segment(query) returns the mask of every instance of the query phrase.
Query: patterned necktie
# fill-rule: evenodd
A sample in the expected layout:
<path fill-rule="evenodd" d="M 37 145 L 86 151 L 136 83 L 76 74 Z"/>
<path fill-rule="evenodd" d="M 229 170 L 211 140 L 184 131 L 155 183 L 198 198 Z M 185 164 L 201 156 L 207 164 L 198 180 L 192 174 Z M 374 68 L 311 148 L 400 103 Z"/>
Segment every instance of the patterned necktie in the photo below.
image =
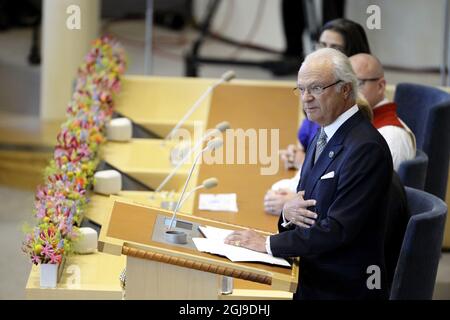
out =
<path fill-rule="evenodd" d="M 324 149 L 327 143 L 327 136 L 323 128 L 324 127 L 321 127 L 319 137 L 316 144 L 315 157 L 314 164 L 316 163 L 320 155 Z"/>

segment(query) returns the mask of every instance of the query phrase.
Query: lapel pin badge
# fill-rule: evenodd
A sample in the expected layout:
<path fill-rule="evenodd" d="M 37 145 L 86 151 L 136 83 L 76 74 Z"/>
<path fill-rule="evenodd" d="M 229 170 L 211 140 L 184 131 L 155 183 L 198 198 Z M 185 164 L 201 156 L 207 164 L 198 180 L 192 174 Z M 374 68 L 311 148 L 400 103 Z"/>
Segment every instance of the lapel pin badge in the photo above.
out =
<path fill-rule="evenodd" d="M 328 156 L 330 156 L 328 157 L 332 159 L 333 158 L 335 153 L 333 152 L 335 151 L 330 151 Z"/>

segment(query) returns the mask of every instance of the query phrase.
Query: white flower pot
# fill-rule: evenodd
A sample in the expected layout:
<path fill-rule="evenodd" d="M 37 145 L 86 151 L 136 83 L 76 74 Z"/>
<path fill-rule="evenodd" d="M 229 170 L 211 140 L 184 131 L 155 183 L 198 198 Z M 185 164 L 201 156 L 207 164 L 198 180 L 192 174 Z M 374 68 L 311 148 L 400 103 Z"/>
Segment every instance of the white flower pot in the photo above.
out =
<path fill-rule="evenodd" d="M 59 264 L 40 264 L 40 287 L 43 288 L 56 288 L 58 276 L 58 270 Z"/>

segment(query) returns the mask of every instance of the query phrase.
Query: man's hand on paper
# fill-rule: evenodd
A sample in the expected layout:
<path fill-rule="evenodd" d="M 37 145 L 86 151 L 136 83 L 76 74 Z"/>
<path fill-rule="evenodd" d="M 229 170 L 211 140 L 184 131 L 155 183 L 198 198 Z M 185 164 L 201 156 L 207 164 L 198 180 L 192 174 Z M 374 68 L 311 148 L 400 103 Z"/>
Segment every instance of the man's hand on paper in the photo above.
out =
<path fill-rule="evenodd" d="M 266 238 L 260 234 L 253 230 L 248 229 L 241 231 L 236 231 L 231 234 L 225 238 L 224 243 L 227 244 L 245 248 L 260 252 L 267 253 L 265 245 Z"/>
<path fill-rule="evenodd" d="M 285 203 L 296 196 L 296 193 L 291 191 L 288 189 L 280 189 L 275 191 L 273 190 L 268 190 L 264 198 L 264 208 L 265 212 L 271 214 L 275 215 L 279 215 L 281 212 Z"/>
<path fill-rule="evenodd" d="M 309 210 L 306 208 L 316 205 L 316 200 L 312 199 L 306 200 L 303 198 L 304 194 L 304 191 L 299 191 L 295 197 L 290 200 L 286 202 L 283 208 L 283 214 L 285 219 L 290 222 L 296 225 L 301 227 L 310 228 L 314 224 L 317 217 L 316 213 Z"/>

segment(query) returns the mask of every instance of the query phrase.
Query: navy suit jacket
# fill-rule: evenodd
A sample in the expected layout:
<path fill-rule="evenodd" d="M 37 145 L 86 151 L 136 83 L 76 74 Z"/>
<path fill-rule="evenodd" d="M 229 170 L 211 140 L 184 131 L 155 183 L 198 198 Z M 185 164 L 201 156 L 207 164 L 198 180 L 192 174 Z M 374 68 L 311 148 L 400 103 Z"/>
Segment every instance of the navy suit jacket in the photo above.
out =
<path fill-rule="evenodd" d="M 340 126 L 328 143 L 317 161 L 314 165 L 315 145 L 318 134 L 308 149 L 302 169 L 301 176 L 297 190 L 305 190 L 304 199 L 313 199 L 317 201 L 315 208 L 308 208 L 318 214 L 317 222 L 309 229 L 296 226 L 285 229 L 281 225 L 282 217 L 279 222 L 279 234 L 271 236 L 270 243 L 273 255 L 280 257 L 300 257 L 299 284 L 294 299 L 386 299 L 388 292 L 386 281 L 384 253 L 384 238 L 386 223 L 389 189 L 393 170 L 391 154 L 384 139 L 368 120 L 367 121 L 359 111 Z M 374 273 L 367 268 L 373 265 L 377 266 L 379 270 L 381 288 L 369 290 L 367 280 Z M 333 171 L 335 177 L 321 180 L 322 176 Z"/>

